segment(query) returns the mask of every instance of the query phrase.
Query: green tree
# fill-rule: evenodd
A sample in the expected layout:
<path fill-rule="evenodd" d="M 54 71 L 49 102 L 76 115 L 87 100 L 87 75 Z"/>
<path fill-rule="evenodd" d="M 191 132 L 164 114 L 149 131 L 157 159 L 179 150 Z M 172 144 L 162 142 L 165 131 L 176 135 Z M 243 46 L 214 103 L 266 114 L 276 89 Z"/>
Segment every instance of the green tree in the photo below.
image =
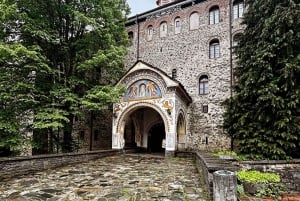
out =
<path fill-rule="evenodd" d="M 246 0 L 247 11 L 242 22 L 247 26 L 236 50 L 238 57 L 236 72 L 238 80 L 234 89 L 234 95 L 226 103 L 226 109 L 224 125 L 231 137 L 239 141 L 241 152 L 261 155 L 266 158 L 275 159 L 282 159 L 293 156 L 299 152 L 300 142 L 300 6 L 298 1 L 294 0 Z"/>
<path fill-rule="evenodd" d="M 40 76 L 46 73 L 50 70 L 45 63 L 45 58 L 41 55 L 36 47 L 29 47 L 27 48 L 20 44 L 8 44 L 6 45 L 0 45 L 0 101 L 0 152 L 5 150 L 9 152 L 17 152 L 24 146 L 28 146 L 30 139 L 26 139 L 26 132 L 31 131 L 32 130 L 31 123 L 33 118 L 32 111 L 33 106 L 38 104 L 35 98 L 36 91 L 34 85 L 34 81 L 36 78 L 36 72 L 39 68 L 39 76 Z M 5 153 L 0 153 L 1 156 Z"/>
<path fill-rule="evenodd" d="M 128 7 L 125 0 L 109 0 L 101 1 L 87 0 L 83 1 L 79 0 L 2 0 L 1 7 L 2 16 L 1 20 L 4 31 L 0 37 L 3 43 L 17 43 L 27 48 L 34 46 L 38 48 L 39 52 L 45 59 L 43 65 L 48 66 L 50 69 L 47 74 L 40 76 L 40 69 L 36 69 L 35 89 L 36 93 L 34 100 L 36 104 L 31 109 L 34 115 L 34 128 L 51 132 L 58 127 L 64 134 L 63 151 L 72 151 L 72 139 L 73 119 L 75 115 L 79 115 L 86 110 L 96 110 L 118 99 L 123 89 L 112 87 L 113 83 L 120 77 L 123 71 L 123 60 L 126 53 L 126 47 L 128 43 L 127 34 L 125 30 L 125 24 Z"/>

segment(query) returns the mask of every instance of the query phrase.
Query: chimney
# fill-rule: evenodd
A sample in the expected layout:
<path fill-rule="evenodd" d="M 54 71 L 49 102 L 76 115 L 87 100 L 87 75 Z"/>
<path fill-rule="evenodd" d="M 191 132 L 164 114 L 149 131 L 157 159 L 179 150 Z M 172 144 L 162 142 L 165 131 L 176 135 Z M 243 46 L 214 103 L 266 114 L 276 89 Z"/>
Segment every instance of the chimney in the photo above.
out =
<path fill-rule="evenodd" d="M 156 3 L 158 6 L 163 6 L 164 5 L 172 2 L 176 0 L 157 0 Z"/>

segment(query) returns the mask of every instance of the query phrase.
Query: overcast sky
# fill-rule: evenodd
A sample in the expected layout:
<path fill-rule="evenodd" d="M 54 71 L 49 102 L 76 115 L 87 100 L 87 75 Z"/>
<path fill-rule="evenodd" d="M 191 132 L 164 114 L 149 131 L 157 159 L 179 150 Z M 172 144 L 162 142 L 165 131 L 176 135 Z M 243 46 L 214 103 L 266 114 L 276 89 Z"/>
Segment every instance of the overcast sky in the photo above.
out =
<path fill-rule="evenodd" d="M 156 7 L 157 7 L 156 2 L 156 0 L 127 0 L 128 3 L 131 9 L 131 13 L 130 16 L 131 16 L 142 13 L 143 12 L 150 10 Z"/>

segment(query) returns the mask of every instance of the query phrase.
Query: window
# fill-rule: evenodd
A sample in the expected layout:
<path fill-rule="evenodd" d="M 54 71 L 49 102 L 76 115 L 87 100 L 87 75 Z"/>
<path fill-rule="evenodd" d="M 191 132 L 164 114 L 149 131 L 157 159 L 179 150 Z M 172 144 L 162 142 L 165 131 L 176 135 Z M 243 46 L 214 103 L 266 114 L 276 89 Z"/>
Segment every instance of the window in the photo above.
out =
<path fill-rule="evenodd" d="M 217 6 L 215 6 L 211 8 L 209 12 L 209 24 L 215 24 L 219 23 L 220 19 L 220 14 L 219 7 Z"/>
<path fill-rule="evenodd" d="M 172 69 L 172 79 L 176 79 L 177 77 L 177 69 Z"/>
<path fill-rule="evenodd" d="M 153 36 L 153 26 L 151 25 L 149 26 L 148 27 L 147 32 L 148 38 L 147 36 L 148 40 L 148 41 L 152 40 Z"/>
<path fill-rule="evenodd" d="M 208 105 L 202 105 L 202 112 L 204 113 L 208 113 Z"/>
<path fill-rule="evenodd" d="M 209 90 L 208 83 L 208 76 L 206 75 L 202 75 L 199 79 L 199 94 L 201 95 L 208 94 Z"/>
<path fill-rule="evenodd" d="M 233 19 L 236 19 L 242 17 L 244 12 L 244 4 L 243 0 L 236 0 L 235 2 L 234 0 L 233 7 Z"/>
<path fill-rule="evenodd" d="M 166 37 L 168 32 L 167 26 L 167 22 L 162 22 L 160 25 L 160 37 Z"/>
<path fill-rule="evenodd" d="M 177 17 L 174 22 L 175 32 L 175 34 L 177 34 L 181 32 L 181 21 L 179 17 Z"/>
<path fill-rule="evenodd" d="M 133 46 L 133 39 L 134 35 L 133 32 L 129 32 L 128 35 L 129 41 L 131 46 L 132 44 Z"/>
<path fill-rule="evenodd" d="M 219 58 L 220 56 L 220 45 L 218 40 L 216 38 L 214 41 L 213 39 L 210 43 L 209 48 L 209 57 L 210 59 L 215 58 Z"/>
<path fill-rule="evenodd" d="M 190 30 L 194 30 L 199 28 L 199 14 L 196 12 L 195 12 L 191 14 L 190 17 L 190 22 L 189 20 L 190 26 Z"/>

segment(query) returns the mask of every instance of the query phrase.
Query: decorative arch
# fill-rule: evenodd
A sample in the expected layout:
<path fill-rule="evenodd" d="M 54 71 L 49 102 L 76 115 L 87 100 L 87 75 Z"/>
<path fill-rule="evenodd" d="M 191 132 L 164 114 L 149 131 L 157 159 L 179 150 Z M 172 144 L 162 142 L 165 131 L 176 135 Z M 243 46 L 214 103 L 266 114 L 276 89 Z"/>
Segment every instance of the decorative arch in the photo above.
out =
<path fill-rule="evenodd" d="M 125 125 L 123 125 L 124 120 L 131 114 L 138 109 L 146 107 L 153 109 L 157 112 L 158 112 L 161 117 L 163 121 L 165 126 L 166 132 L 167 134 L 170 130 L 170 123 L 167 116 L 164 111 L 155 104 L 154 103 L 146 102 L 142 101 L 142 102 L 135 103 L 127 107 L 120 115 L 116 122 L 117 124 L 116 129 L 117 133 L 122 133 L 121 131 Z"/>
<path fill-rule="evenodd" d="M 147 70 L 139 70 L 129 74 L 125 79 L 123 79 L 121 83 L 127 86 L 128 87 L 132 86 L 134 83 L 142 79 L 151 81 L 156 84 L 159 88 L 162 94 L 166 92 L 167 88 L 167 86 L 165 82 L 161 76 L 157 73 L 153 71 Z"/>
<path fill-rule="evenodd" d="M 183 134 L 185 134 L 186 130 L 186 125 L 184 113 L 181 109 L 178 113 L 177 120 L 177 133 L 178 135 Z"/>
<path fill-rule="evenodd" d="M 186 122 L 183 111 L 181 109 L 178 114 L 176 126 L 177 140 L 177 149 L 185 149 L 186 139 Z"/>

